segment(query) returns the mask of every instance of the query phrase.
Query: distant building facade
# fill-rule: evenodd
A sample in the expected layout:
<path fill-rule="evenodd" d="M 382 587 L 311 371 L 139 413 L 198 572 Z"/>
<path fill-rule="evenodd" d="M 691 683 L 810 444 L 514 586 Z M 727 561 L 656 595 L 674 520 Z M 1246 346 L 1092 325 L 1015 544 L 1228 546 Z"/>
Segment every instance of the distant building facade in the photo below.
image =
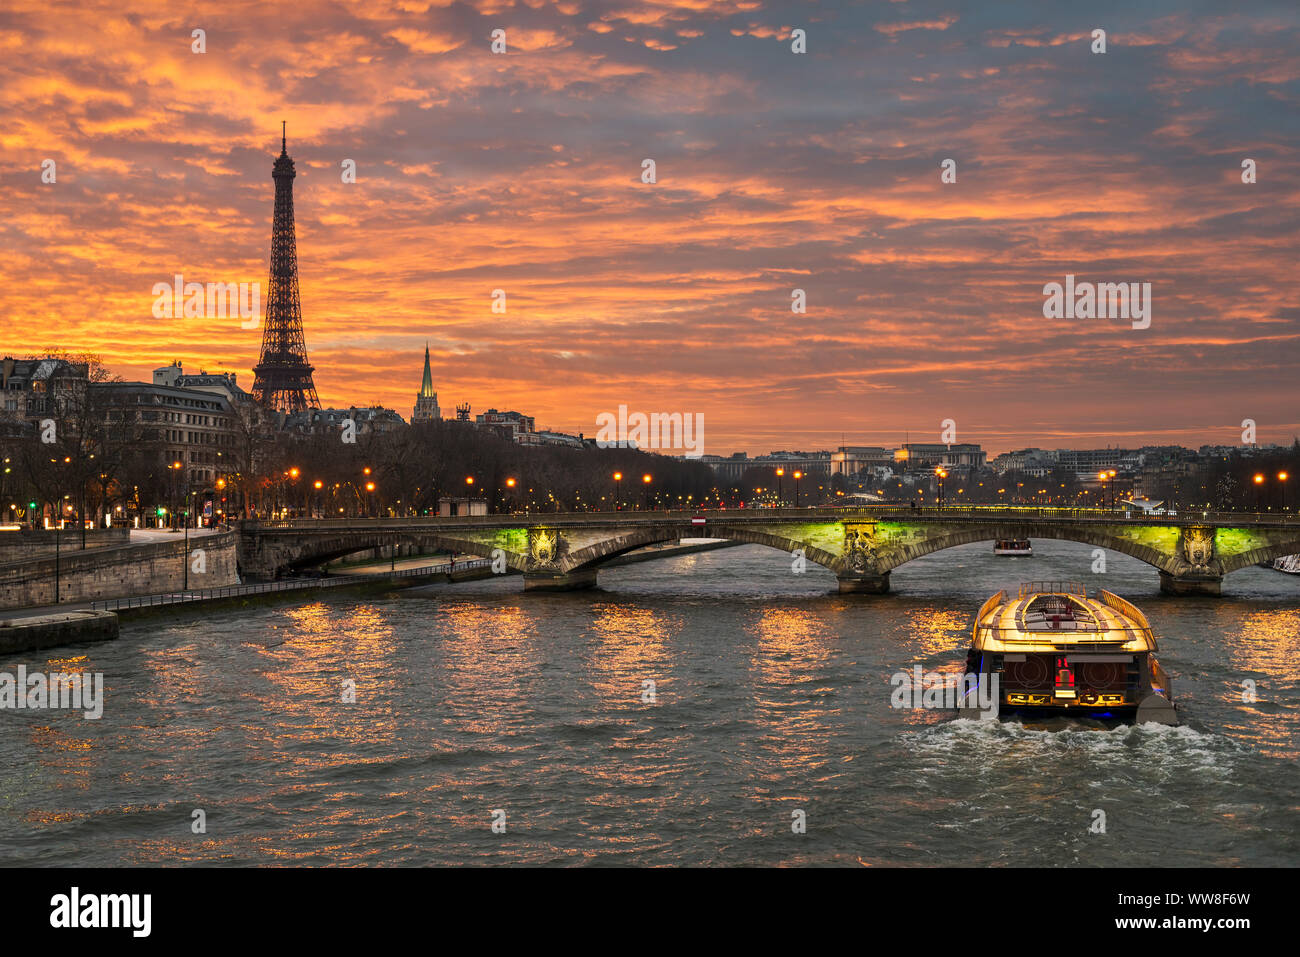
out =
<path fill-rule="evenodd" d="M 518 444 L 528 446 L 556 446 L 580 449 L 584 447 L 585 443 L 583 437 L 543 430 L 539 431 L 518 433 L 514 439 Z"/>
<path fill-rule="evenodd" d="M 1065 449 L 1057 450 L 1055 454 L 1058 468 L 1074 473 L 1077 478 L 1083 479 L 1095 476 L 1102 471 L 1113 469 L 1120 470 L 1123 459 L 1131 454 L 1128 450 L 1115 448 L 1111 449 L 1077 450 Z"/>
<path fill-rule="evenodd" d="M 351 419 L 355 424 L 356 436 L 389 433 L 406 425 L 405 421 L 394 410 L 378 407 L 350 407 L 346 409 L 309 409 L 288 414 L 285 418 L 283 428 L 287 431 L 302 435 L 315 434 L 339 434 L 344 427 L 343 423 Z"/>
<path fill-rule="evenodd" d="M 180 488 L 187 490 L 211 486 L 224 473 L 236 441 L 236 429 L 232 404 L 226 396 L 217 392 L 144 382 L 103 382 L 90 385 L 96 409 L 102 411 L 109 435 L 136 446 L 155 449 L 161 464 L 181 463 L 176 479 Z"/>
<path fill-rule="evenodd" d="M 753 464 L 747 454 L 743 452 L 738 452 L 728 457 L 713 455 L 704 455 L 695 460 L 709 466 L 717 477 L 724 481 L 739 481 L 744 474 Z"/>
<path fill-rule="evenodd" d="M 1027 448 L 1000 454 L 991 461 L 990 466 L 1000 475 L 1009 472 L 1017 472 L 1040 478 L 1045 477 L 1058 466 L 1055 452 L 1036 448 Z"/>
<path fill-rule="evenodd" d="M 978 470 L 986 466 L 987 453 L 977 444 L 907 443 L 894 452 L 894 460 L 901 467 L 910 470 L 929 470 L 941 465 Z"/>
<path fill-rule="evenodd" d="M 521 435 L 535 432 L 535 419 L 515 411 L 508 411 L 502 412 L 495 409 L 489 409 L 486 413 L 482 413 L 476 416 L 475 424 L 482 428 L 490 428 L 500 433 L 505 437 L 517 442 L 521 442 Z"/>
<path fill-rule="evenodd" d="M 774 451 L 766 455 L 754 457 L 751 461 L 752 466 L 760 467 L 784 468 L 788 475 L 796 470 L 808 474 L 830 474 L 831 464 L 831 453 L 827 451 L 803 452 Z"/>
<path fill-rule="evenodd" d="M 76 363 L 60 358 L 35 358 L 17 359 L 6 356 L 0 363 L 0 416 L 16 424 L 33 422 L 43 417 L 60 415 L 73 403 L 82 398 L 88 385 L 88 366 L 83 363 Z"/>
<path fill-rule="evenodd" d="M 880 447 L 842 446 L 830 455 L 830 474 L 848 476 L 867 471 L 877 475 L 880 467 L 892 469 L 894 458 L 893 450 Z"/>

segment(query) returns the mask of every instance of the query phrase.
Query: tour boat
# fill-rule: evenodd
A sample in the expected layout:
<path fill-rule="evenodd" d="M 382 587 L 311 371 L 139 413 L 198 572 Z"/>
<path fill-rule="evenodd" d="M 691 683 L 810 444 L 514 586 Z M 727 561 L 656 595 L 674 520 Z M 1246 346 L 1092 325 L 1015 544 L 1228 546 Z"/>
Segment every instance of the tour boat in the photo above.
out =
<path fill-rule="evenodd" d="M 1276 570 L 1295 575 L 1300 575 L 1300 553 L 1279 558 L 1270 563 L 1272 568 Z"/>
<path fill-rule="evenodd" d="M 1021 585 L 1014 597 L 1000 591 L 985 602 L 976 617 L 966 668 L 974 687 L 981 689 L 985 711 L 1028 716 L 1060 715 L 1170 724 L 1178 724 L 1168 678 L 1156 659 L 1157 640 L 1144 614 L 1127 601 L 1103 589 L 1090 598 L 1078 583 L 1033 582 Z M 978 699 L 970 689 L 958 708 L 960 716 L 973 716 L 979 710 Z"/>
<path fill-rule="evenodd" d="M 1033 554 L 1030 541 L 1026 539 L 1012 539 L 1008 540 L 996 540 L 993 554 L 1000 556 L 1029 556 Z"/>

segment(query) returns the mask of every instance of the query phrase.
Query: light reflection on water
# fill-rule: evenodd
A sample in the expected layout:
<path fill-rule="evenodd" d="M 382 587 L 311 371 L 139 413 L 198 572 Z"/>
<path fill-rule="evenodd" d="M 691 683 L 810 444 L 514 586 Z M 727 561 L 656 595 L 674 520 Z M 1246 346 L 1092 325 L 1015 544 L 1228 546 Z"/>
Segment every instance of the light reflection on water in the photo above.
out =
<path fill-rule="evenodd" d="M 1159 596 L 1154 569 L 1112 554 L 1103 585 L 1136 601 L 1152 618 L 1186 723 L 1177 728 L 954 721 L 944 714 L 891 709 L 889 676 L 900 670 L 959 671 L 971 616 L 988 594 L 1026 578 L 1074 578 L 1092 585 L 1090 547 L 1045 541 L 1032 560 L 997 560 L 982 543 L 928 556 L 897 570 L 889 597 L 838 596 L 825 569 L 795 577 L 785 555 L 753 545 L 602 572 L 601 591 L 563 595 L 521 594 L 515 578 L 361 600 L 338 596 L 289 605 L 189 613 L 125 623 L 120 641 L 22 660 L 30 669 L 103 671 L 107 686 L 104 717 L 96 722 L 60 712 L 0 712 L 0 864 L 277 863 L 338 864 L 506 863 L 723 864 L 1295 864 L 1298 860 L 1300 580 L 1258 568 L 1230 575 L 1222 600 Z M 1096 808 L 1108 814 L 1107 835 L 1088 833 Z M 207 834 L 190 832 L 195 808 L 207 812 Z M 489 830 L 495 808 L 508 815 L 505 835 Z M 790 832 L 795 809 L 807 813 L 807 834 Z M 1241 700 L 1245 680 L 1255 681 L 1257 701 Z M 346 680 L 355 682 L 356 704 L 342 702 Z"/>

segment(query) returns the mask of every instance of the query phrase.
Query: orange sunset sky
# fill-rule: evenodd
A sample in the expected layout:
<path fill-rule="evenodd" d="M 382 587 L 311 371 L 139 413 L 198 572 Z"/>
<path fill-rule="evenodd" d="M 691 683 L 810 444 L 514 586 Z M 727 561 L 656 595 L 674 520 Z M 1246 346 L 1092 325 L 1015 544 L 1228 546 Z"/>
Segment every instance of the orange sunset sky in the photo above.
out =
<path fill-rule="evenodd" d="M 230 319 L 154 319 L 152 286 L 179 273 L 196 282 L 267 282 L 273 194 L 271 171 L 284 119 L 293 160 L 302 309 L 318 395 L 329 406 L 382 404 L 410 417 L 427 341 L 444 416 L 460 402 L 535 415 L 538 427 L 594 435 L 597 414 L 618 409 L 703 413 L 706 454 L 938 440 L 942 419 L 985 448 L 1240 444 L 1242 419 L 1257 420 L 1260 442 L 1289 443 L 1300 428 L 1297 379 L 1297 197 L 1300 187 L 1300 9 L 1296 3 L 707 2 L 703 0 L 213 3 L 7 1 L 0 15 L 0 353 L 20 356 L 51 348 L 98 353 L 113 373 L 136 380 L 176 358 L 190 371 L 233 370 L 250 390 L 262 332 Z M 1106 319 L 1044 319 L 1042 286 L 1071 273 L 1086 281 L 1152 283 L 1152 328 Z M 807 314 L 791 313 L 791 289 L 807 290 Z M 807 54 L 790 52 L 794 27 L 807 31 Z M 642 159 L 655 159 L 658 183 L 641 183 Z M 1242 183 L 1242 159 L 1256 160 L 1258 183 Z M 957 182 L 940 182 L 943 159 L 957 160 Z M 490 311 L 494 288 L 507 291 L 506 315 Z M 1107 30 L 1106 53 L 1091 52 L 1093 29 Z M 490 51 L 494 29 L 506 30 L 507 53 Z M 357 183 L 341 182 L 343 160 L 356 161 Z M 192 30 L 206 31 L 206 53 L 192 53 Z M 42 183 L 43 160 L 55 160 L 57 182 Z"/>

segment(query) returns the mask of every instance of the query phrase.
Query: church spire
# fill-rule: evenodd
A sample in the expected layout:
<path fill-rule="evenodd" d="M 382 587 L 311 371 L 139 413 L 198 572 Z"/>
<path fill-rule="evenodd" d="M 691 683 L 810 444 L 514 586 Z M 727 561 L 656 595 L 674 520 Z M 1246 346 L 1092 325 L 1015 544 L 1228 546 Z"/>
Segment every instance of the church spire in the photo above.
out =
<path fill-rule="evenodd" d="M 430 354 L 428 344 L 426 343 L 423 377 L 420 395 L 421 397 L 430 398 L 435 397 L 436 394 L 433 389 L 430 360 Z"/>
<path fill-rule="evenodd" d="M 440 419 L 440 411 L 437 401 L 437 395 L 434 390 L 432 377 L 429 346 L 426 341 L 425 357 L 422 383 L 413 412 L 412 422 L 426 422 Z"/>

